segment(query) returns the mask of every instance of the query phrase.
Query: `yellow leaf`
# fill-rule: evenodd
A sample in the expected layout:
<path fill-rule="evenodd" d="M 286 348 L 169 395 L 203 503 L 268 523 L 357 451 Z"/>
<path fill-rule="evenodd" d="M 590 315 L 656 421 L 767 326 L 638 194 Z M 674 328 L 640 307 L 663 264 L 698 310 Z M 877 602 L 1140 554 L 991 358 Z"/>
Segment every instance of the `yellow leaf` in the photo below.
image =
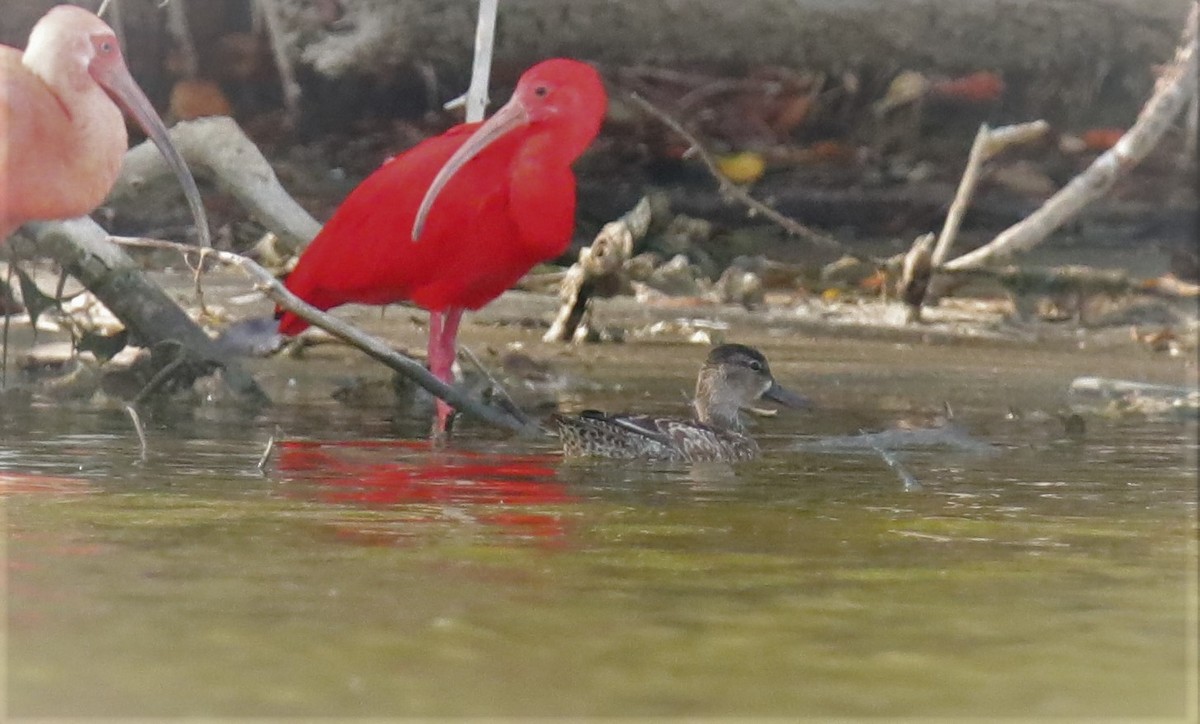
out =
<path fill-rule="evenodd" d="M 760 153 L 746 151 L 719 157 L 716 161 L 719 170 L 731 181 L 738 184 L 751 184 L 761 178 L 765 170 L 765 161 Z"/>

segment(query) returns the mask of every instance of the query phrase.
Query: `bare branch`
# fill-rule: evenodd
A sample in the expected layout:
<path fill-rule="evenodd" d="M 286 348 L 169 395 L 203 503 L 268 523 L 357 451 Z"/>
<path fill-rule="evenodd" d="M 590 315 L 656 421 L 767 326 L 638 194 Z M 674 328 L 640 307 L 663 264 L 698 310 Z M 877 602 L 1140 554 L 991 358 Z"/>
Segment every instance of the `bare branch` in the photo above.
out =
<path fill-rule="evenodd" d="M 1155 146 L 1195 93 L 1197 68 L 1196 45 L 1197 3 L 1192 3 L 1183 36 L 1183 41 L 1172 64 L 1162 72 L 1154 94 L 1143 108 L 1136 122 L 1111 149 L 1102 154 L 1084 171 L 1048 200 L 1034 213 L 1004 231 L 988 244 L 945 264 L 944 268 L 957 270 L 979 266 L 1030 248 L 1041 242 L 1064 223 L 1074 217 L 1083 207 L 1106 194 L 1121 175 L 1138 164 Z"/>
<path fill-rule="evenodd" d="M 691 145 L 710 173 L 718 182 L 721 193 L 728 198 L 736 200 L 747 206 L 754 213 L 760 214 L 782 227 L 785 231 L 823 249 L 840 253 L 844 251 L 842 244 L 835 239 L 812 229 L 781 214 L 769 206 L 753 198 L 743 189 L 728 179 L 720 170 L 711 154 L 703 147 L 695 136 L 689 132 L 676 120 L 638 94 L 631 94 L 630 98 L 634 103 L 666 125 L 683 138 Z"/>
<path fill-rule="evenodd" d="M 982 124 L 972 145 L 964 172 L 940 234 L 932 258 L 933 265 L 938 266 L 944 262 L 956 237 L 963 217 L 973 197 L 975 189 L 982 175 L 983 164 L 1008 146 L 1030 141 L 1042 136 L 1050 129 L 1046 121 L 1039 121 L 1002 127 L 994 130 Z"/>

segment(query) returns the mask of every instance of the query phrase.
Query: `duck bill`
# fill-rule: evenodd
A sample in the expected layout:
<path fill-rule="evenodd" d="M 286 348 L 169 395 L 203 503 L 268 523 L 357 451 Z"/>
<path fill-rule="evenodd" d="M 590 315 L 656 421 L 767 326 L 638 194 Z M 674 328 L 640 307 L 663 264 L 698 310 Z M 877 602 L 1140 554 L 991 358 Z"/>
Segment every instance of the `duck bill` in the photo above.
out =
<path fill-rule="evenodd" d="M 787 407 L 805 409 L 813 407 L 810 399 L 785 388 L 781 386 L 776 382 L 772 382 L 771 386 L 763 393 L 762 397 L 771 400 Z"/>
<path fill-rule="evenodd" d="M 417 211 L 412 231 L 412 240 L 417 241 L 421 235 L 429 213 L 439 195 L 454 175 L 472 159 L 493 143 L 508 133 L 527 124 L 529 120 L 529 114 L 517 98 L 513 98 L 478 128 L 451 156 L 441 168 L 431 183 Z"/>
<path fill-rule="evenodd" d="M 201 246 L 211 247 L 209 228 L 197 185 L 188 167 L 171 141 L 167 130 L 148 99 L 133 79 L 124 64 L 118 62 L 96 74 L 95 79 L 138 124 L 159 149 L 170 168 L 181 184 L 196 225 Z"/>

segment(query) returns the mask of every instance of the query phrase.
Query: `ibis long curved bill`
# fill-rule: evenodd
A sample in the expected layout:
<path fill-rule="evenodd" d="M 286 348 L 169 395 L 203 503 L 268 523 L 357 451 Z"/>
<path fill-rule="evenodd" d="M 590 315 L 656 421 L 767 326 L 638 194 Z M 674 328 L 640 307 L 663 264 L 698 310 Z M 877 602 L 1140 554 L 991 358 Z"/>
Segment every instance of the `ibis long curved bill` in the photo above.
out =
<path fill-rule="evenodd" d="M 529 113 L 519 98 L 514 95 L 512 99 L 481 125 L 474 132 L 447 160 L 432 181 L 416 213 L 411 238 L 415 242 L 419 239 L 430 211 L 438 196 L 456 173 L 473 158 L 493 143 L 508 133 L 529 123 Z"/>
<path fill-rule="evenodd" d="M 140 126 L 161 152 L 168 166 L 178 179 L 182 187 L 198 231 L 200 245 L 207 247 L 212 245 L 205 211 L 197 185 L 189 168 L 170 139 L 169 133 L 148 99 L 134 80 L 123 62 L 97 63 L 93 62 L 89 68 L 89 72 L 95 80 Z M 113 52 L 120 52 L 114 48 Z"/>

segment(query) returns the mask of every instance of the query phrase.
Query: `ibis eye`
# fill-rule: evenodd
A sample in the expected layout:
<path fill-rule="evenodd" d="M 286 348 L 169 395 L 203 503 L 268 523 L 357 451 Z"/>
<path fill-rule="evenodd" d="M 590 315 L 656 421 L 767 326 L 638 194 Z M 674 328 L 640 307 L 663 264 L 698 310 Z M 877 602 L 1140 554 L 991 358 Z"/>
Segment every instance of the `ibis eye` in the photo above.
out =
<path fill-rule="evenodd" d="M 541 86 L 537 86 L 534 91 L 535 95 L 539 97 L 545 97 L 549 92 L 549 88 L 543 85 Z"/>
<path fill-rule="evenodd" d="M 111 40 L 104 40 L 99 43 L 99 50 L 104 53 L 108 53 L 112 52 L 114 46 Z"/>

